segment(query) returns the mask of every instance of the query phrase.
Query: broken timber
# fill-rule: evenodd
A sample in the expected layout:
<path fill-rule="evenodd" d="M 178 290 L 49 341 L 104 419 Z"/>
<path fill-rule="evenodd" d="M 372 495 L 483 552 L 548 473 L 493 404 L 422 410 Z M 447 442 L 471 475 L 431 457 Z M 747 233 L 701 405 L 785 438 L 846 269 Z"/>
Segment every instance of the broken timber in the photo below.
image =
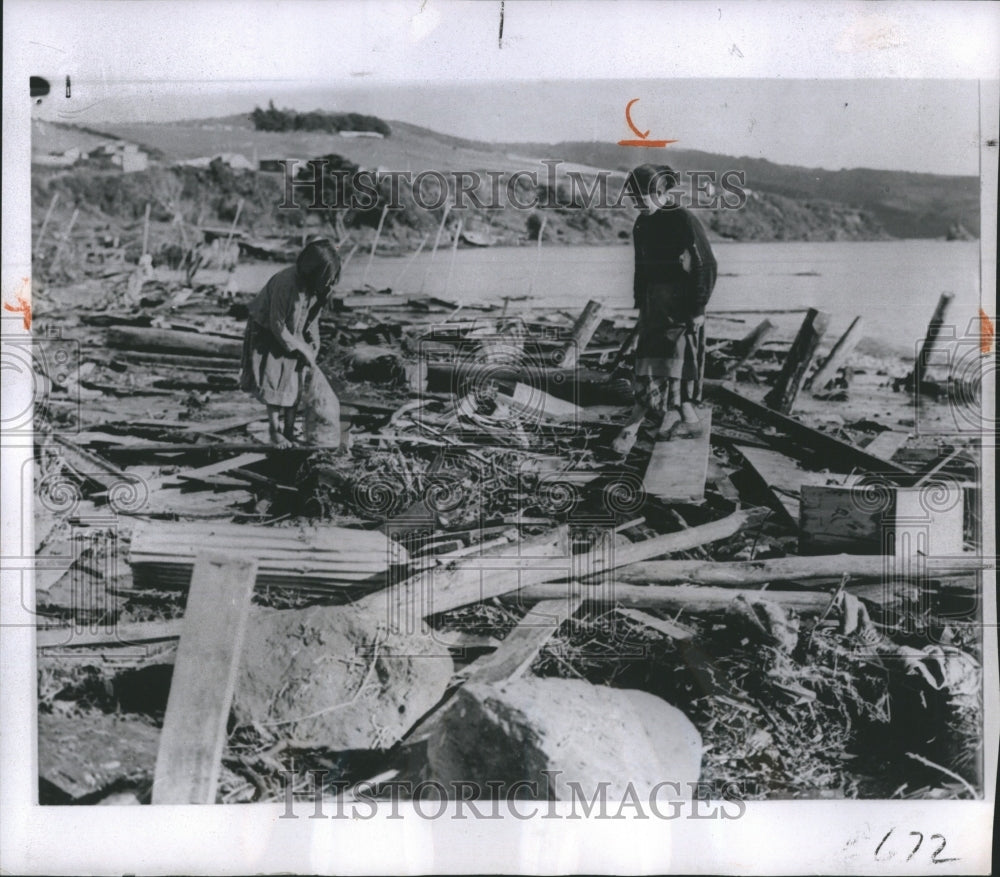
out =
<path fill-rule="evenodd" d="M 527 671 L 547 641 L 582 605 L 582 600 L 577 598 L 542 600 L 531 608 L 514 629 L 504 638 L 495 651 L 476 660 L 468 669 L 467 683 L 494 683 L 521 676 Z"/>
<path fill-rule="evenodd" d="M 770 320 L 765 319 L 749 333 L 733 345 L 733 352 L 735 359 L 725 368 L 725 375 L 728 377 L 736 373 L 751 357 L 764 342 L 776 327 Z"/>
<path fill-rule="evenodd" d="M 951 292 L 943 292 L 940 297 L 928 325 L 924 341 L 911 373 L 907 378 L 906 383 L 907 388 L 919 395 L 923 390 L 930 360 L 942 330 L 949 307 L 954 297 Z"/>
<path fill-rule="evenodd" d="M 810 307 L 789 352 L 775 386 L 764 399 L 767 406 L 786 415 L 791 410 L 805 378 L 808 367 L 829 321 L 829 314 Z"/>
<path fill-rule="evenodd" d="M 694 612 L 714 612 L 724 609 L 739 597 L 754 602 L 765 599 L 806 614 L 822 613 L 830 604 L 830 594 L 822 592 L 733 589 L 691 585 L 679 585 L 668 587 L 651 587 L 639 585 L 618 584 L 610 588 L 564 583 L 541 583 L 526 587 L 519 592 L 519 598 L 526 600 L 544 600 L 581 598 L 585 603 L 606 604 L 615 603 L 631 608 L 652 608 Z"/>
<path fill-rule="evenodd" d="M 131 484 L 135 479 L 98 454 L 83 448 L 65 436 L 54 432 L 52 439 L 59 447 L 59 452 L 67 466 L 82 479 L 96 484 L 104 491 L 110 491 L 118 484 Z"/>
<path fill-rule="evenodd" d="M 842 367 L 860 340 L 863 323 L 861 316 L 857 316 L 834 346 L 827 357 L 817 370 L 806 383 L 806 389 L 811 390 L 814 395 L 822 394 L 827 385 L 835 379 L 837 371 Z"/>
<path fill-rule="evenodd" d="M 178 647 L 156 764 L 152 797 L 153 804 L 214 804 L 229 715 L 256 574 L 256 565 L 253 559 L 202 554 L 197 557 L 184 619 L 184 627 Z"/>
<path fill-rule="evenodd" d="M 567 528 L 563 527 L 504 549 L 499 549 L 472 559 L 461 560 L 452 568 L 429 568 L 390 588 L 364 597 L 355 604 L 360 611 L 380 615 L 395 625 L 408 624 L 412 631 L 420 618 L 509 593 L 539 583 L 580 578 L 604 580 L 610 571 L 626 564 L 651 559 L 727 538 L 760 520 L 759 510 L 741 510 L 719 520 L 616 548 L 611 553 L 600 548 L 574 555 L 567 554 Z"/>
<path fill-rule="evenodd" d="M 983 568 L 983 559 L 975 556 L 958 556 L 927 558 L 924 568 L 908 564 L 898 569 L 894 556 L 837 554 L 805 557 L 790 557 L 751 561 L 719 562 L 696 560 L 664 560 L 643 562 L 624 566 L 615 575 L 620 582 L 654 585 L 669 585 L 681 583 L 727 587 L 751 586 L 777 582 L 796 582 L 820 579 L 839 579 L 845 574 L 858 581 L 889 580 L 920 580 L 928 576 L 940 576 L 973 574 Z"/>
<path fill-rule="evenodd" d="M 830 465 L 842 465 L 848 469 L 855 467 L 883 475 L 890 480 L 900 484 L 911 484 L 920 477 L 905 467 L 869 453 L 862 448 L 810 427 L 791 417 L 782 414 L 743 396 L 727 385 L 715 382 L 705 381 L 706 393 L 712 395 L 718 402 L 730 405 L 781 430 L 809 451 L 823 456 Z"/>
<path fill-rule="evenodd" d="M 139 352 L 160 352 L 231 359 L 239 359 L 242 354 L 243 342 L 226 337 L 204 333 L 150 328 L 115 327 L 108 330 L 108 346 Z"/>
<path fill-rule="evenodd" d="M 404 548 L 380 532 L 333 527 L 261 527 L 221 522 L 174 522 L 158 521 L 154 524 L 138 522 L 133 531 L 129 557 L 135 586 L 182 589 L 190 585 L 196 552 L 214 544 L 223 544 L 244 555 L 258 560 L 258 586 L 328 590 L 351 586 L 376 586 L 382 584 L 389 564 L 404 564 L 409 559 Z"/>
<path fill-rule="evenodd" d="M 800 502 L 800 491 L 804 484 L 825 485 L 833 478 L 840 481 L 845 477 L 800 469 L 796 461 L 777 451 L 739 445 L 734 445 L 735 449 L 741 454 L 752 472 L 756 475 L 761 485 L 768 490 L 773 500 L 772 506 L 777 511 L 785 511 L 789 524 L 798 525 Z"/>
<path fill-rule="evenodd" d="M 560 364 L 565 368 L 573 368 L 588 345 L 600 324 L 602 307 L 599 301 L 590 300 L 575 323 L 571 331 L 569 340 L 563 350 Z"/>
<path fill-rule="evenodd" d="M 657 631 L 670 639 L 680 642 L 691 640 L 694 636 L 694 632 L 671 621 L 664 620 L 635 609 L 618 608 L 617 613 L 633 621 Z"/>

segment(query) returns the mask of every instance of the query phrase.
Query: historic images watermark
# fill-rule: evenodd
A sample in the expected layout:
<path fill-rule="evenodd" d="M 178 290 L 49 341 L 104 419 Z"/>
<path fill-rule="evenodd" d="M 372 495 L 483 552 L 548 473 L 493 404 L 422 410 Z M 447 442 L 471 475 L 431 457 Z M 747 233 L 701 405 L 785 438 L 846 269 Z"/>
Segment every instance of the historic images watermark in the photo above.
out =
<path fill-rule="evenodd" d="M 404 819 L 411 813 L 421 819 L 482 820 L 519 819 L 577 820 L 581 819 L 736 820 L 745 816 L 748 799 L 758 793 L 756 784 L 731 781 L 716 783 L 662 780 L 650 786 L 629 782 L 612 793 L 610 780 L 587 784 L 574 780 L 560 780 L 561 770 L 541 770 L 542 780 L 520 780 L 515 782 L 460 780 L 444 782 L 434 780 L 328 781 L 328 770 L 309 770 L 305 789 L 294 771 L 282 771 L 284 810 L 279 819 L 338 819 L 368 820 L 380 815 L 388 819 Z M 566 793 L 558 799 L 553 794 L 556 784 L 565 785 Z"/>
<path fill-rule="evenodd" d="M 483 210 L 508 208 L 527 211 L 570 206 L 583 209 L 658 208 L 680 208 L 741 210 L 749 199 L 744 170 L 698 170 L 673 173 L 664 168 L 654 175 L 647 195 L 631 175 L 605 170 L 584 171 L 559 168 L 565 163 L 556 159 L 541 160 L 542 169 L 459 171 L 350 170 L 332 167 L 328 157 L 302 162 L 291 158 L 278 161 L 284 167 L 284 192 L 278 210 L 302 209 L 313 210 L 344 209 L 370 210 L 381 204 L 389 210 L 404 209 L 403 192 L 408 193 L 417 207 L 425 210 L 473 208 Z"/>

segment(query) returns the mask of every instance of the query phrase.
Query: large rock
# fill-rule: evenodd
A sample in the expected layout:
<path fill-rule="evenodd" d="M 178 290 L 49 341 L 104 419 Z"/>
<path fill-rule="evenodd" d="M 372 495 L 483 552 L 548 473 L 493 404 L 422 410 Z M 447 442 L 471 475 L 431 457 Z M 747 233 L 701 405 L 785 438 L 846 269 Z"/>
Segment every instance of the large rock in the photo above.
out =
<path fill-rule="evenodd" d="M 537 798 L 571 799 L 570 783 L 575 783 L 590 798 L 607 782 L 607 799 L 623 799 L 628 785 L 645 801 L 658 783 L 680 783 L 680 796 L 675 788 L 656 790 L 656 797 L 688 797 L 700 774 L 702 742 L 697 730 L 683 713 L 655 695 L 641 691 L 595 686 L 580 680 L 525 678 L 498 684 L 468 684 L 459 691 L 454 702 L 437 720 L 427 745 L 428 777 L 452 789 L 458 781 L 476 782 L 485 790 L 487 781 L 502 782 L 509 791 L 513 783 L 524 781 L 537 783 Z M 518 797 L 536 797 L 522 787 L 515 790 Z M 542 771 L 561 771 L 552 782 Z"/>
<path fill-rule="evenodd" d="M 251 612 L 233 709 L 240 724 L 257 724 L 296 742 L 339 750 L 387 748 L 397 742 L 418 719 L 441 699 L 454 669 L 448 649 L 427 636 L 390 634 L 381 629 L 376 619 L 345 606 Z"/>

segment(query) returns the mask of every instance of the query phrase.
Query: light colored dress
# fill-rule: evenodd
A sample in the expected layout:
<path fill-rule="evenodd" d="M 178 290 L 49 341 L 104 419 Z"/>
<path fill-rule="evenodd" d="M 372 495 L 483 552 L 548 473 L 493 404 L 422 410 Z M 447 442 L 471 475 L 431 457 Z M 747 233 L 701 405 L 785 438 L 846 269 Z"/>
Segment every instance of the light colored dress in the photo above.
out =
<path fill-rule="evenodd" d="M 303 365 L 288 341 L 295 338 L 317 351 L 319 346 L 318 322 L 321 304 L 300 284 L 295 266 L 291 266 L 275 274 L 251 302 L 244 340 L 240 387 L 265 404 L 283 407 L 296 406 L 301 393 Z"/>

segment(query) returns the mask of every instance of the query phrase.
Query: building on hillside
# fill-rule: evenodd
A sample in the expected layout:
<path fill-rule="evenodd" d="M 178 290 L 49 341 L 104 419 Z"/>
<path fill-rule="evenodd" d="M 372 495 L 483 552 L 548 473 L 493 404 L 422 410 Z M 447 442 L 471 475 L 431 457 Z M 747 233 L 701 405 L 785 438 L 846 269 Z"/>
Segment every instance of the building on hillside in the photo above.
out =
<path fill-rule="evenodd" d="M 346 138 L 359 138 L 384 139 L 383 134 L 375 131 L 353 131 L 343 130 L 339 132 L 339 136 Z"/>
<path fill-rule="evenodd" d="M 184 166 L 203 168 L 210 166 L 213 162 L 217 160 L 235 170 L 255 170 L 255 165 L 243 155 L 239 153 L 221 153 L 216 155 L 196 158 L 183 161 L 177 164 Z"/>
<path fill-rule="evenodd" d="M 130 143 L 123 141 L 108 141 L 91 150 L 86 157 L 88 163 L 101 167 L 112 168 L 117 168 L 124 172 L 133 172 L 145 170 L 148 166 L 148 154 L 141 150 L 138 144 Z"/>
<path fill-rule="evenodd" d="M 32 155 L 32 164 L 53 167 L 70 167 L 76 164 L 81 158 L 81 150 L 77 147 L 73 147 L 62 152 L 56 153 L 36 153 Z"/>

